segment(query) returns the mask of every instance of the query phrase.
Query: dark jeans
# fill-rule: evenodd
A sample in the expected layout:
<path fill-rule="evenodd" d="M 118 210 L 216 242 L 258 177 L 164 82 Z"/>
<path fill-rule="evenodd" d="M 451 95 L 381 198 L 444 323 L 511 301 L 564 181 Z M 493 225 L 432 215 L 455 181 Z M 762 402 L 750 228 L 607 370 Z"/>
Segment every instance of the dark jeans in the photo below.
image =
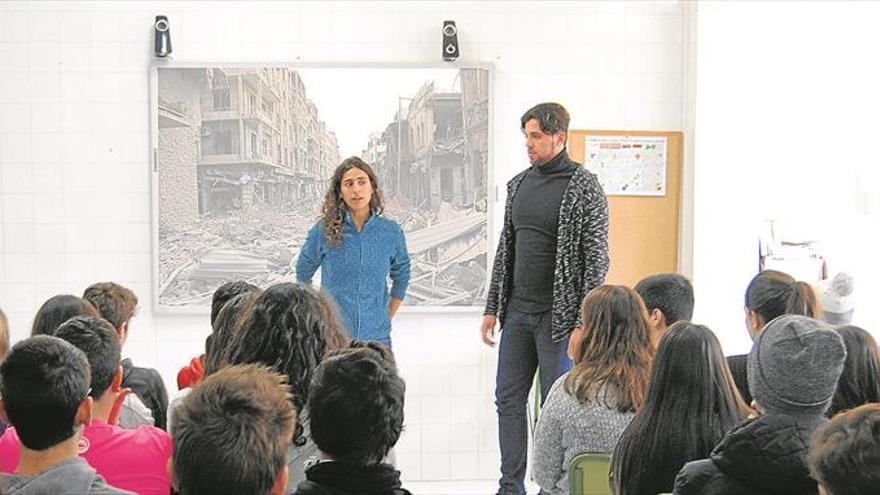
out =
<path fill-rule="evenodd" d="M 528 395 L 537 369 L 540 368 L 541 402 L 542 406 L 553 383 L 573 365 L 567 355 L 567 340 L 553 342 L 551 338 L 551 312 L 528 314 L 509 308 L 501 334 L 496 384 L 496 400 L 501 460 L 500 494 L 525 495 L 524 479 L 527 460 L 528 427 L 527 420 Z"/>

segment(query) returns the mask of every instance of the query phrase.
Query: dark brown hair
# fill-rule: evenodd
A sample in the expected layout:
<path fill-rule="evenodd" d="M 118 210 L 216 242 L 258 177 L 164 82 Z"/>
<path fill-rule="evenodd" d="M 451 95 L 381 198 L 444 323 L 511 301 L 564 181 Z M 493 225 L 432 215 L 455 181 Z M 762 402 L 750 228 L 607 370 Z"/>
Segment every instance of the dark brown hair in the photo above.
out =
<path fill-rule="evenodd" d="M 98 310 L 101 316 L 112 324 L 117 330 L 122 324 L 127 323 L 134 315 L 138 302 L 136 295 L 129 289 L 113 282 L 94 283 L 84 291 L 83 298 L 93 304 Z"/>
<path fill-rule="evenodd" d="M 838 385 L 830 407 L 826 415 L 832 417 L 840 412 L 854 408 L 863 404 L 880 402 L 880 360 L 876 341 L 870 333 L 857 326 L 848 325 L 837 328 L 837 332 L 841 335 L 846 349 L 846 356 L 843 371 L 838 381 Z"/>
<path fill-rule="evenodd" d="M 370 181 L 373 190 L 369 205 L 372 214 L 381 214 L 384 210 L 384 203 L 376 175 L 370 165 L 358 157 L 352 156 L 344 160 L 336 169 L 332 177 L 322 206 L 320 219 L 325 230 L 325 239 L 329 246 L 337 247 L 341 245 L 345 215 L 347 208 L 342 198 L 341 191 L 342 176 L 351 169 L 356 168 L 366 173 Z"/>
<path fill-rule="evenodd" d="M 612 484 L 619 495 L 636 495 L 646 493 L 672 492 L 675 476 L 686 462 L 707 457 L 726 432 L 746 418 L 749 411 L 737 389 L 728 367 L 719 342 L 713 332 L 705 326 L 682 321 L 672 325 L 660 340 L 653 364 L 650 381 L 645 400 L 622 435 L 614 452 L 612 470 Z"/>
<path fill-rule="evenodd" d="M 772 270 L 763 270 L 752 279 L 747 287 L 745 295 L 745 306 L 759 315 L 763 320 L 765 324 L 779 316 L 786 314 L 800 315 L 818 319 L 821 317 L 821 308 L 817 297 L 811 286 L 804 282 L 797 281 L 789 275 L 783 272 Z"/>
<path fill-rule="evenodd" d="M 63 294 L 54 296 L 45 301 L 36 314 L 32 323 L 31 336 L 40 335 L 53 335 L 58 327 L 67 320 L 76 316 L 83 316 L 100 317 L 98 310 L 88 301 L 72 295 Z"/>
<path fill-rule="evenodd" d="M 207 377 L 172 412 L 173 434 L 173 459 L 176 484 L 181 495 L 208 493 L 268 493 L 286 462 L 286 453 L 296 418 L 289 391 L 283 376 L 257 365 L 231 366 Z"/>
<path fill-rule="evenodd" d="M 582 338 L 576 345 L 573 368 L 564 382 L 565 390 L 585 404 L 595 400 L 604 401 L 602 391 L 615 400 L 614 404 L 604 402 L 605 406 L 615 408 L 621 412 L 636 411 L 644 400 L 649 380 L 653 348 L 649 336 L 649 321 L 644 304 L 636 292 L 625 286 L 603 285 L 591 290 L 584 299 L 581 308 L 581 317 L 584 325 Z"/>
<path fill-rule="evenodd" d="M 521 118 L 521 130 L 525 129 L 526 123 L 530 120 L 535 119 L 538 123 L 542 132 L 549 135 L 555 134 L 559 132 L 567 133 L 570 121 L 570 117 L 568 112 L 561 104 L 551 102 L 537 104 L 525 112 Z"/>
<path fill-rule="evenodd" d="M 811 474 L 825 489 L 829 495 L 859 495 L 876 492 L 880 482 L 880 432 L 880 404 L 873 403 L 862 406 L 847 412 L 839 414 L 817 430 L 812 437 L 808 458 L 808 464 Z"/>

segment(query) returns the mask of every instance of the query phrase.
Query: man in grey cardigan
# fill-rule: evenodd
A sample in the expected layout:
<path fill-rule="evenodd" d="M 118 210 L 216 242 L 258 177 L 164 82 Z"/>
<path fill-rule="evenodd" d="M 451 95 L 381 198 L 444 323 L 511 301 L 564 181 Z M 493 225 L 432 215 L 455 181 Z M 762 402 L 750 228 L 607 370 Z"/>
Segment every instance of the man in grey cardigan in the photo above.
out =
<path fill-rule="evenodd" d="M 606 198 L 596 176 L 569 158 L 566 147 L 569 115 L 565 108 L 556 103 L 542 103 L 528 110 L 521 118 L 521 128 L 525 135 L 527 152 L 532 166 L 514 177 L 508 184 L 503 228 L 496 253 L 481 332 L 482 341 L 491 347 L 495 345 L 495 325 L 500 322 L 501 330 L 496 388 L 501 464 L 500 494 L 525 495 L 524 478 L 527 461 L 527 438 L 526 401 L 536 370 L 540 369 L 542 403 L 555 380 L 572 366 L 566 352 L 568 335 L 577 323 L 579 304 L 588 291 L 603 283 L 608 267 L 608 211 Z"/>

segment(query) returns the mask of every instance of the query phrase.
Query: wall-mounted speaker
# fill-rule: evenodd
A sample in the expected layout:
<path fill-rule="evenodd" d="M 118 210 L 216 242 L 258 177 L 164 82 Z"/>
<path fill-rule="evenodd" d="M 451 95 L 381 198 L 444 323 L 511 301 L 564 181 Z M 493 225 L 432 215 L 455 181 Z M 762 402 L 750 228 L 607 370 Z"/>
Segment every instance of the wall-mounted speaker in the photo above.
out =
<path fill-rule="evenodd" d="M 154 45 L 154 56 L 163 58 L 168 56 L 172 51 L 170 35 L 170 25 L 167 16 L 163 15 L 158 15 L 155 17 L 154 28 L 154 34 L 155 38 Z"/>
<path fill-rule="evenodd" d="M 459 57 L 460 53 L 457 35 L 457 30 L 456 23 L 450 19 L 443 22 L 442 35 L 443 44 L 442 45 L 443 56 L 442 57 L 444 61 L 454 61 Z"/>

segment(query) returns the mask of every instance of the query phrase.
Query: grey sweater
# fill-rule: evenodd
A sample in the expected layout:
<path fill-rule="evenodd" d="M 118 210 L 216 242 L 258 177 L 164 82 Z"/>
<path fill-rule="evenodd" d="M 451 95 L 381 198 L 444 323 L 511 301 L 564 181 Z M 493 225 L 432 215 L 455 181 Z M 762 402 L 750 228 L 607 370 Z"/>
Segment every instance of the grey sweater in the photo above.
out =
<path fill-rule="evenodd" d="M 0 487 L 6 495 L 54 495 L 58 494 L 81 495 L 135 495 L 131 492 L 120 490 L 108 485 L 105 481 L 84 459 L 78 457 L 62 461 L 35 476 L 24 476 L 12 474 L 0 474 Z"/>
<path fill-rule="evenodd" d="M 557 379 L 550 391 L 541 412 L 536 430 L 533 460 L 533 475 L 536 482 L 547 494 L 556 495 L 568 494 L 568 470 L 571 460 L 580 453 L 595 452 L 611 453 L 619 438 L 634 416 L 633 412 L 621 413 L 615 408 L 606 407 L 606 403 L 613 406 L 617 401 L 602 391 L 602 401 L 591 400 L 589 404 L 581 404 L 576 397 L 565 391 L 564 382 L 569 373 L 565 373 Z"/>

